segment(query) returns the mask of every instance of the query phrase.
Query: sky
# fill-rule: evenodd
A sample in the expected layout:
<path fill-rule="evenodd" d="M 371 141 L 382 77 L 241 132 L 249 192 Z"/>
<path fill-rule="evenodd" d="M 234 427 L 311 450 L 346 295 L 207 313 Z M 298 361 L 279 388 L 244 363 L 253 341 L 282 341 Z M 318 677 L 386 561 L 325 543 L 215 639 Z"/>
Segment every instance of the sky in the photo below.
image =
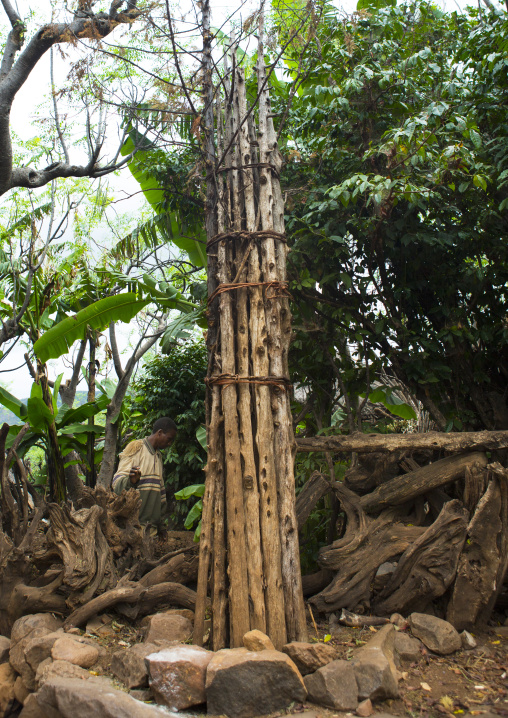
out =
<path fill-rule="evenodd" d="M 29 77 L 15 99 L 11 114 L 12 124 L 21 140 L 27 140 L 34 136 L 34 121 L 37 116 L 37 108 L 43 102 L 48 89 L 49 65 L 49 53 L 46 53 Z M 10 371 L 24 364 L 23 355 L 27 348 L 19 344 L 0 365 L 0 385 L 20 398 L 26 398 L 30 389 L 31 381 L 25 366 L 15 371 Z M 115 204 L 120 212 L 134 212 L 142 207 L 144 203 L 143 197 L 139 193 L 139 186 L 128 170 L 121 172 L 120 177 L 111 179 L 117 197 L 126 199 Z M 212 3 L 213 13 L 212 20 L 213 26 L 221 26 L 231 12 L 232 4 L 216 4 Z M 18 5 L 20 14 L 25 15 L 31 8 L 37 8 L 38 13 L 46 13 L 49 20 L 50 6 L 48 0 L 32 4 L 19 0 Z M 132 330 L 126 325 L 119 325 L 118 334 L 119 345 L 125 356 L 129 351 Z M 55 53 L 55 80 L 57 86 L 64 78 L 67 71 L 68 64 Z M 445 10 L 451 11 L 463 8 L 468 4 L 465 0 L 437 0 L 437 4 Z M 64 371 L 64 380 L 71 373 L 61 360 L 51 363 L 52 378 Z M 338 5 L 348 14 L 356 10 L 356 0 L 342 0 Z M 242 9 L 243 18 L 247 17 L 258 4 L 253 0 L 248 0 Z M 0 32 L 5 37 L 6 20 L 5 15 L 0 15 Z M 107 229 L 98 231 L 98 238 L 106 237 Z M 75 161 L 75 148 L 70 147 L 71 157 Z M 72 246 L 72 236 L 68 235 L 68 240 Z M 3 201 L 9 201 L 7 196 Z M 80 388 L 85 386 L 83 381 Z M 185 7 L 180 3 L 178 7 Z"/>

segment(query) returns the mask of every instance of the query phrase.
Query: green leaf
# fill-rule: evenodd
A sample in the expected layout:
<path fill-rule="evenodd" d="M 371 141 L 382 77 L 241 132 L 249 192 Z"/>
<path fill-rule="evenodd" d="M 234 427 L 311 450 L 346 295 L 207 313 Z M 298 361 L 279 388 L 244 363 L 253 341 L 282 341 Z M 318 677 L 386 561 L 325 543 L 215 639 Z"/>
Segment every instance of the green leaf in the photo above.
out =
<path fill-rule="evenodd" d="M 198 441 L 204 450 L 207 451 L 207 443 L 206 428 L 202 426 L 200 426 L 196 431 L 196 437 Z"/>
<path fill-rule="evenodd" d="M 201 499 L 197 502 L 196 502 L 189 512 L 187 516 L 184 524 L 184 528 L 188 530 L 193 526 L 195 522 L 201 517 L 202 513 L 203 503 Z"/>
<path fill-rule="evenodd" d="M 26 418 L 27 414 L 27 408 L 25 404 L 11 394 L 4 388 L 0 387 L 0 403 L 20 419 Z"/>
<path fill-rule="evenodd" d="M 58 407 L 57 403 L 59 392 L 59 388 L 63 377 L 63 373 L 61 373 L 57 378 L 54 384 L 52 401 L 53 399 L 53 411 L 55 416 L 57 415 L 58 411 Z"/>
<path fill-rule="evenodd" d="M 54 419 L 53 413 L 51 411 L 45 403 L 43 399 L 37 396 L 31 396 L 27 402 L 27 417 L 31 427 L 35 431 L 39 433 L 44 432 Z M 34 384 L 35 387 L 40 385 Z"/>
<path fill-rule="evenodd" d="M 205 485 L 203 484 L 199 484 L 186 487 L 175 493 L 174 496 L 177 500 L 185 500 L 193 496 L 201 497 L 204 495 Z"/>
<path fill-rule="evenodd" d="M 135 293 L 128 292 L 109 297 L 95 302 L 71 317 L 66 318 L 44 333 L 42 337 L 34 343 L 34 352 L 43 363 L 52 358 L 57 358 L 67 353 L 76 340 L 84 339 L 89 327 L 98 331 L 102 331 L 113 321 L 121 321 L 128 324 L 136 314 L 147 304 L 149 300 L 139 300 Z"/>
<path fill-rule="evenodd" d="M 66 425 L 58 430 L 58 435 L 63 435 L 68 434 L 73 435 L 79 433 L 93 433 L 97 435 L 103 434 L 105 430 L 104 426 L 96 424 L 91 425 L 74 423 L 75 424 Z"/>

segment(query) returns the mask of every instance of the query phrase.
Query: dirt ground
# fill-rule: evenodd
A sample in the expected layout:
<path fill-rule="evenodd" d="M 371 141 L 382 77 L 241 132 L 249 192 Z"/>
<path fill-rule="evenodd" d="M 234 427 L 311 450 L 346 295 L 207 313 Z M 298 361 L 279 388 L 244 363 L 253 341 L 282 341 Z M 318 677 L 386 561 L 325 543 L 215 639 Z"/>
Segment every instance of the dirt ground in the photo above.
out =
<path fill-rule="evenodd" d="M 508 716 L 508 627 L 493 627 L 487 631 L 473 634 L 478 646 L 472 650 L 461 650 L 449 656 L 439 656 L 424 650 L 420 661 L 400 666 L 401 679 L 399 683 L 400 698 L 374 703 L 374 712 L 414 718 L 459 718 L 467 716 Z M 144 626 L 109 617 L 105 623 L 86 635 L 93 636 L 95 643 L 104 649 L 99 663 L 94 668 L 94 673 L 110 675 L 110 660 L 113 652 L 143 640 Z M 339 626 L 338 632 L 326 641 L 337 648 L 337 658 L 347 659 L 351 657 L 354 649 L 365 644 L 374 634 L 374 628 L 350 628 Z M 294 715 L 300 718 L 332 718 L 346 715 L 307 703 L 288 707 L 285 715 Z M 309 624 L 309 640 L 322 641 L 326 638 L 329 630 L 327 623 Z"/>

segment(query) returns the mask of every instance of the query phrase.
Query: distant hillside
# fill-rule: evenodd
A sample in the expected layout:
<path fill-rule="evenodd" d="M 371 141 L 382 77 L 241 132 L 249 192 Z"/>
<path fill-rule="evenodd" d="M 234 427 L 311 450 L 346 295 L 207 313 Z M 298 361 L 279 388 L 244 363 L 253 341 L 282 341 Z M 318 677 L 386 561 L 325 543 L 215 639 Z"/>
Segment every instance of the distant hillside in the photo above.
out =
<path fill-rule="evenodd" d="M 21 423 L 20 419 L 19 419 L 10 411 L 4 407 L 0 405 L 0 425 L 7 423 L 11 425 Z M 87 402 L 87 391 L 77 391 L 74 403 L 75 408 Z M 60 407 L 62 402 L 59 396 L 58 399 L 58 406 Z M 27 398 L 21 400 L 26 404 Z"/>

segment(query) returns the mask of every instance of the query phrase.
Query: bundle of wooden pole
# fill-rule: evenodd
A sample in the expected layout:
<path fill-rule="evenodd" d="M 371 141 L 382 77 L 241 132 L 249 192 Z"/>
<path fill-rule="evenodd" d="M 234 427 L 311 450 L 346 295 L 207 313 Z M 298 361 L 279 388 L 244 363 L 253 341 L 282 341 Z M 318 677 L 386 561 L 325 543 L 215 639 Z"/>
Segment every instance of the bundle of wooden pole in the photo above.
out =
<path fill-rule="evenodd" d="M 287 641 L 305 639 L 306 629 L 299 560 L 293 470 L 295 447 L 290 410 L 290 383 L 287 359 L 291 328 L 286 277 L 287 247 L 284 232 L 284 205 L 279 182 L 281 159 L 270 114 L 269 86 L 263 56 L 263 15 L 260 20 L 257 74 L 257 128 L 252 107 L 248 105 L 244 69 L 237 65 L 234 44 L 231 49 L 223 85 L 224 95 L 220 103 L 212 87 L 208 29 L 209 7 L 203 6 L 205 48 L 205 145 L 207 149 L 207 221 L 209 292 L 209 367 L 207 381 L 208 457 L 203 511 L 194 642 L 203 644 L 207 593 L 211 593 L 212 649 L 242 645 L 243 635 L 252 628 L 266 632 L 278 649 Z"/>

